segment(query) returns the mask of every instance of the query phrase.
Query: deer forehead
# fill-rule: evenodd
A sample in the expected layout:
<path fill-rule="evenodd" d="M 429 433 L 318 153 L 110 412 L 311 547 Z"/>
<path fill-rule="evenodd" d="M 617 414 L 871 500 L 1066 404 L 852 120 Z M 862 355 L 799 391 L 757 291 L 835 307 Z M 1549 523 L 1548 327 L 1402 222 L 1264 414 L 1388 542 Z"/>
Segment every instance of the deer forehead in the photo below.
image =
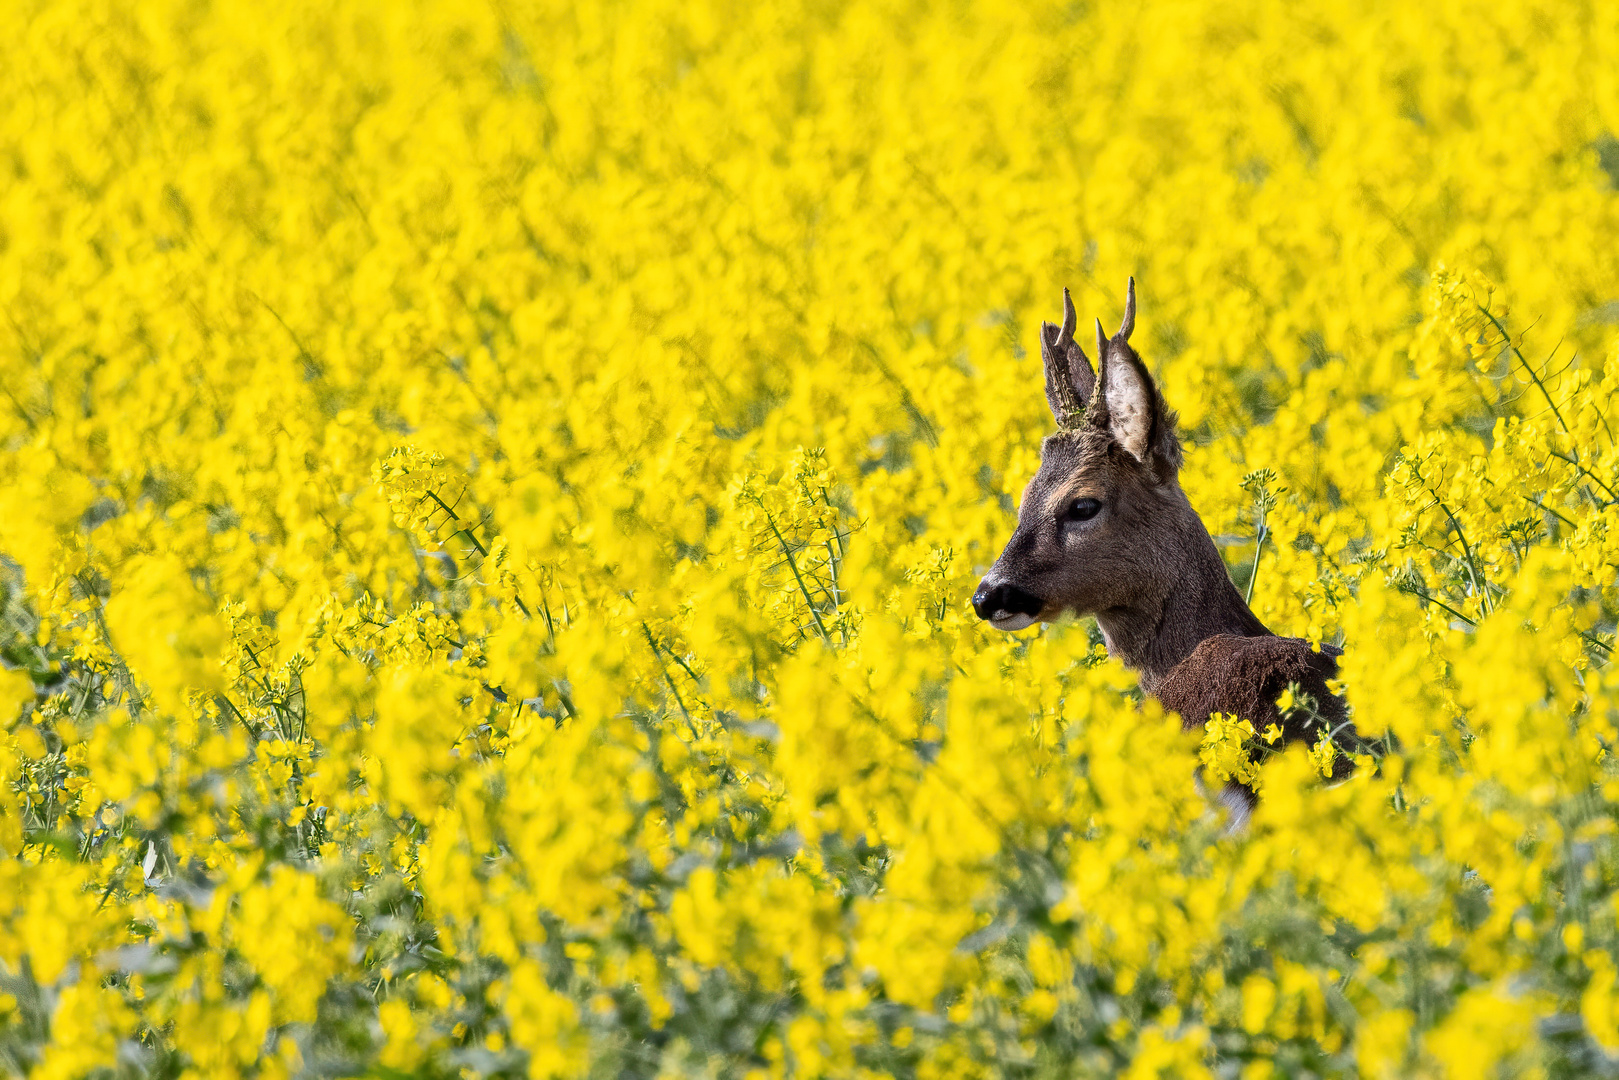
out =
<path fill-rule="evenodd" d="M 1107 449 L 1110 440 L 1092 429 L 1080 432 L 1058 433 L 1043 440 L 1041 448 L 1041 465 L 1036 479 L 1043 479 L 1054 486 L 1083 474 L 1105 467 L 1108 457 Z"/>

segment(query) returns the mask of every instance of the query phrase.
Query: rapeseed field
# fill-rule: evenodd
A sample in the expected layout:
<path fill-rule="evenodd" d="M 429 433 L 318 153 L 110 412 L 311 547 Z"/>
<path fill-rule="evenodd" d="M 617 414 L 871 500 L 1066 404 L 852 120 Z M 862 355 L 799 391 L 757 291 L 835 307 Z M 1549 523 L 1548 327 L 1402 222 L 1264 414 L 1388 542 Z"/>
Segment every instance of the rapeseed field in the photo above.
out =
<path fill-rule="evenodd" d="M 850 3 L 113 0 L 3 0 L 0 97 L 0 1073 L 68 1077 L 1569 1077 L 1619 1074 L 1619 669 L 1612 664 L 1619 588 L 1619 6 L 1549 0 Z M 1186 488 L 1259 616 L 1276 632 L 1343 646 L 1342 683 L 1364 745 L 1351 780 L 1329 785 L 1331 746 L 1279 748 L 1228 718 L 1184 735 L 1079 619 L 1005 635 L 974 619 L 967 599 L 1004 542 L 1048 430 L 1037 335 L 1069 286 L 1081 314 L 1116 326 L 1131 274 L 1141 302 L 1135 341 L 1182 420 Z M 1197 786 L 1254 769 L 1264 795 L 1243 832 Z"/>

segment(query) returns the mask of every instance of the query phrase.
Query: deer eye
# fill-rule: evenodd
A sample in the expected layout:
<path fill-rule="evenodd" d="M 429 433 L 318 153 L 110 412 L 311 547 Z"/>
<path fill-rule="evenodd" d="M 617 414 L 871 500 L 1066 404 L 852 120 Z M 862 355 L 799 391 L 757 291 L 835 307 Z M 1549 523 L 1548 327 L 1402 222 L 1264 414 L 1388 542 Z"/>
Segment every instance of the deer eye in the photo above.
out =
<path fill-rule="evenodd" d="M 1096 516 L 1102 508 L 1102 504 L 1099 500 L 1092 498 L 1078 498 L 1068 505 L 1064 514 L 1064 519 L 1068 521 L 1086 521 Z"/>

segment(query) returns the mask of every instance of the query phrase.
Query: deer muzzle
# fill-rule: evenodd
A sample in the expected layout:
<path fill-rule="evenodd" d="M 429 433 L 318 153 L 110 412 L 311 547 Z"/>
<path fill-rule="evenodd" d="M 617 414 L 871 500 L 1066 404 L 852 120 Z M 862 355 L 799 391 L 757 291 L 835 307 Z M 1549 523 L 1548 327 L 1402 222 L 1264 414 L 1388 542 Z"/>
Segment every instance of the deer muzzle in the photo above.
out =
<path fill-rule="evenodd" d="M 998 629 L 1005 631 L 1021 630 L 1033 624 L 1045 606 L 1041 599 L 1011 583 L 994 581 L 986 577 L 972 597 L 972 602 L 975 613 Z"/>

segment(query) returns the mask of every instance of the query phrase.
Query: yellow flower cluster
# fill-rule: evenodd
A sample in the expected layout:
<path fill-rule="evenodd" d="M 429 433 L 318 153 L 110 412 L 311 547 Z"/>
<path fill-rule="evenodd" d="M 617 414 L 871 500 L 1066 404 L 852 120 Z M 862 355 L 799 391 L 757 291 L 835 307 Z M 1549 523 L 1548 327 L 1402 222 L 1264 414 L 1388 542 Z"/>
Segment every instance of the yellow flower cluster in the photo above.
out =
<path fill-rule="evenodd" d="M 1596 1075 L 1619 1069 L 1619 670 L 1611 661 L 1619 598 L 1619 8 L 1595 3 L 1150 0 L 1144 3 L 448 3 L 0 0 L 0 1024 L 0 1072 L 46 1076 L 1447 1077 Z M 1138 342 L 1182 421 L 1185 487 L 1268 626 L 1336 646 L 1358 736 L 1289 749 L 1235 717 L 1184 735 L 1077 620 L 1005 636 L 974 620 L 966 599 L 1004 540 L 1048 427 L 1035 335 L 1071 286 L 1078 308 L 1116 322 L 1127 274 L 1140 288 Z M 1231 776 L 1264 789 L 1245 831 L 1205 794 Z M 1353 776 L 1328 783 L 1338 752 L 1355 753 Z"/>

